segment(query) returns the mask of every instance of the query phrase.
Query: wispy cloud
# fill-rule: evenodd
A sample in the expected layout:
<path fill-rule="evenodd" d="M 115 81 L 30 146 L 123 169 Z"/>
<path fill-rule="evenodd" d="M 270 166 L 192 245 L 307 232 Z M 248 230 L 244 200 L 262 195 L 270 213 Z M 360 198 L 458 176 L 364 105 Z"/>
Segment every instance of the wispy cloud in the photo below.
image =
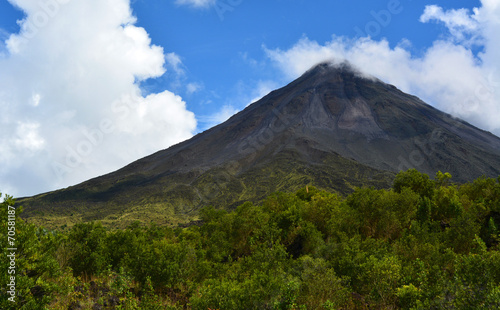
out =
<path fill-rule="evenodd" d="M 191 82 L 186 85 L 186 91 L 189 95 L 197 92 L 203 89 L 203 85 L 201 83 Z"/>
<path fill-rule="evenodd" d="M 177 75 L 184 75 L 185 73 L 185 71 L 183 67 L 182 61 L 180 57 L 180 56 L 175 53 L 172 52 L 165 55 L 165 58 L 169 66 L 174 70 Z"/>
<path fill-rule="evenodd" d="M 256 86 L 252 93 L 253 98 L 250 101 L 246 106 L 247 106 L 259 100 L 270 93 L 272 91 L 279 87 L 279 84 L 275 82 L 270 80 L 265 80 L 267 81 L 259 81 Z"/>
<path fill-rule="evenodd" d="M 185 5 L 190 6 L 196 8 L 207 8 L 213 5 L 215 5 L 216 1 L 217 0 L 177 0 L 174 2 L 178 5 Z"/>
<path fill-rule="evenodd" d="M 433 21 L 444 24 L 454 39 L 459 42 L 472 44 L 477 42 L 481 34 L 479 30 L 480 24 L 478 20 L 479 10 L 475 9 L 473 15 L 469 10 L 465 9 L 450 10 L 446 11 L 442 8 L 436 5 L 427 5 L 424 12 L 419 19 L 423 23 L 427 23 Z"/>
<path fill-rule="evenodd" d="M 224 105 L 220 110 L 210 115 L 205 116 L 201 116 L 198 118 L 199 122 L 203 124 L 202 129 L 207 129 L 219 124 L 229 119 L 230 117 L 239 112 L 239 110 L 234 107 L 230 105 Z"/>

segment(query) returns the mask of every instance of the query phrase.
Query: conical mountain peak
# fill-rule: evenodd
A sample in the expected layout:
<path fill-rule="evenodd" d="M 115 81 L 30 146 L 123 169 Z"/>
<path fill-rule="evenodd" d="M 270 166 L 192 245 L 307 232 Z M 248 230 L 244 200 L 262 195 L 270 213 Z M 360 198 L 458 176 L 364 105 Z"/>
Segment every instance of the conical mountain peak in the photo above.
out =
<path fill-rule="evenodd" d="M 273 192 L 295 190 L 307 184 L 347 193 L 355 186 L 389 187 L 395 173 L 412 167 L 433 176 L 439 171 L 451 172 L 455 181 L 470 181 L 482 175 L 497 177 L 500 173 L 500 138 L 439 111 L 413 96 L 403 93 L 395 87 L 363 74 L 348 63 L 339 63 L 320 63 L 286 86 L 272 92 L 223 123 L 188 140 L 139 160 L 117 171 L 64 190 L 46 194 L 23 201 L 28 216 L 47 204 L 65 214 L 64 208 L 71 206 L 72 212 L 85 212 L 87 219 L 104 220 L 101 210 L 108 207 L 125 209 L 136 208 L 140 205 L 162 206 L 178 216 L 194 216 L 199 208 L 206 205 L 233 207 L 246 200 L 257 201 Z"/>

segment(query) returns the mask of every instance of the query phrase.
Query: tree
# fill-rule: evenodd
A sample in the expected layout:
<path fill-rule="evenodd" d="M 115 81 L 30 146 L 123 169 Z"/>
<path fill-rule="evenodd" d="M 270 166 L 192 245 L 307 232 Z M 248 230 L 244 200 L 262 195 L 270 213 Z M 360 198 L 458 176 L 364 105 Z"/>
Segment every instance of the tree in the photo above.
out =
<path fill-rule="evenodd" d="M 419 172 L 415 169 L 410 169 L 405 172 L 401 171 L 396 176 L 393 183 L 393 190 L 398 193 L 402 192 L 403 188 L 408 188 L 420 195 L 428 198 L 432 198 L 435 185 L 434 181 L 430 180 L 428 175 Z"/>
<path fill-rule="evenodd" d="M 70 261 L 70 265 L 72 268 L 75 276 L 82 276 L 85 278 L 89 278 L 93 275 L 98 275 L 104 271 L 108 265 L 108 258 L 106 254 L 106 231 L 101 223 L 92 223 L 77 224 L 73 227 L 69 235 L 69 241 L 74 251 L 73 257 Z"/>

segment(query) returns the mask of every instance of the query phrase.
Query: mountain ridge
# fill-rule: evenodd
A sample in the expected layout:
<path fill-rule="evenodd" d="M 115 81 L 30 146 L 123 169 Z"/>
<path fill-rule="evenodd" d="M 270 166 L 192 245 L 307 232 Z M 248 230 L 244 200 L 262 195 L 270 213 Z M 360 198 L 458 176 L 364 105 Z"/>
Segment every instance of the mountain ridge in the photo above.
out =
<path fill-rule="evenodd" d="M 277 190 L 292 190 L 311 184 L 345 193 L 351 192 L 354 186 L 389 187 L 394 174 L 400 170 L 415 168 L 432 176 L 439 170 L 450 172 L 458 182 L 469 181 L 483 175 L 497 177 L 500 173 L 500 138 L 440 111 L 414 96 L 403 93 L 395 87 L 368 76 L 344 62 L 339 64 L 323 63 L 316 65 L 291 83 L 270 93 L 222 123 L 187 140 L 138 160 L 116 171 L 69 188 L 20 200 L 26 207 L 27 216 L 43 220 L 44 209 L 68 219 L 72 210 L 83 216 L 71 221 L 104 220 L 114 223 L 139 212 L 143 203 L 158 211 L 154 214 L 180 218 L 180 222 L 191 220 L 202 206 L 212 204 L 221 207 L 232 208 L 245 200 L 256 201 Z M 106 210 L 100 215 L 98 209 Z"/>

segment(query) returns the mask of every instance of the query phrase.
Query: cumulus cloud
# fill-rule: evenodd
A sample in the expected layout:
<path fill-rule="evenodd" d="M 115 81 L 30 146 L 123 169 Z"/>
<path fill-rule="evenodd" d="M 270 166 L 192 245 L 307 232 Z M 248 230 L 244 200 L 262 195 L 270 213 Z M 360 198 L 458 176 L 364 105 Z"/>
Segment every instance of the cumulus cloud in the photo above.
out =
<path fill-rule="evenodd" d="M 215 4 L 216 2 L 216 0 L 176 0 L 175 4 L 176 3 L 178 5 L 187 5 L 196 8 L 207 8 Z"/>
<path fill-rule="evenodd" d="M 500 57 L 498 53 L 500 46 L 500 0 L 482 0 L 482 6 L 470 12 L 465 10 L 452 10 L 446 11 L 436 6 L 427 7 L 420 18 L 422 22 L 436 21 L 444 24 L 450 32 L 443 38 L 439 38 L 420 56 L 413 55 L 406 40 L 392 48 L 386 40 L 376 41 L 370 38 L 349 39 L 342 37 L 333 37 L 331 41 L 322 44 L 304 37 L 287 50 L 265 48 L 268 58 L 291 79 L 295 78 L 317 63 L 328 60 L 337 61 L 347 60 L 365 72 L 394 85 L 406 92 L 414 94 L 438 108 L 468 121 L 479 127 L 500 135 Z M 482 52 L 474 54 L 471 45 L 482 47 Z"/>
<path fill-rule="evenodd" d="M 193 113 L 187 110 L 183 99 L 168 91 L 142 96 L 139 82 L 164 75 L 166 62 L 182 71 L 180 60 L 173 52 L 165 55 L 162 47 L 153 45 L 145 29 L 135 26 L 136 19 L 132 14 L 128 0 L 92 0 L 78 1 L 62 0 L 46 1 L 24 0 L 8 0 L 14 5 L 24 11 L 26 15 L 20 22 L 20 33 L 10 34 L 3 44 L 4 48 L 3 55 L 0 59 L 0 129 L 0 191 L 18 196 L 29 195 L 74 184 L 117 169 L 134 160 L 190 137 L 196 129 L 196 121 Z"/>

